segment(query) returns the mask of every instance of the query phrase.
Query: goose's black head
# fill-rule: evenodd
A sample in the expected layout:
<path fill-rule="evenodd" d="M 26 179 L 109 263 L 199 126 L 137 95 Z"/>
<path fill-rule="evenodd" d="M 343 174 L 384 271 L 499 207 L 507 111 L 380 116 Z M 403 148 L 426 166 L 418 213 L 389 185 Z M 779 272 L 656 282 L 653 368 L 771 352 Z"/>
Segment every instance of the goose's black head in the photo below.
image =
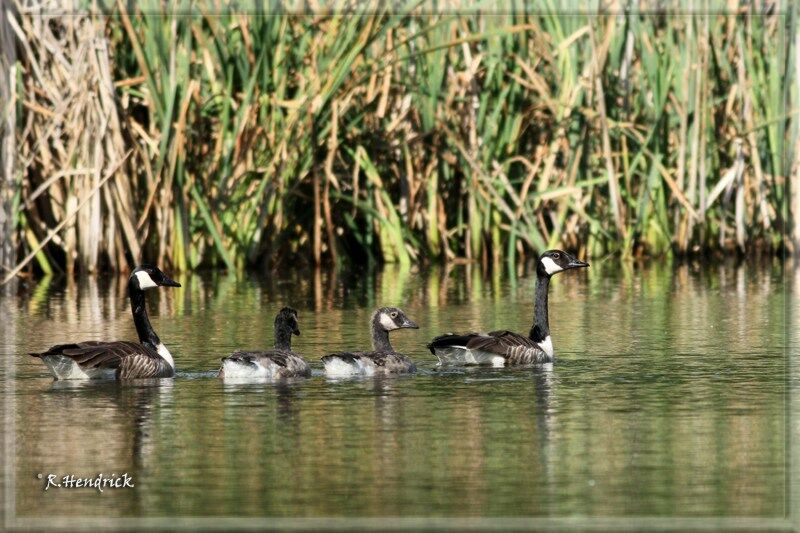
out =
<path fill-rule="evenodd" d="M 173 280 L 168 277 L 159 269 L 151 265 L 143 264 L 136 267 L 130 276 L 129 285 L 134 288 L 142 291 L 162 286 L 175 287 L 181 287 L 180 283 Z"/>
<path fill-rule="evenodd" d="M 549 277 L 559 272 L 566 270 L 575 268 L 588 267 L 588 263 L 579 260 L 570 254 L 560 250 L 548 250 L 539 257 L 537 264 L 537 274 L 541 276 L 545 276 Z"/>
<path fill-rule="evenodd" d="M 386 331 L 390 331 L 403 328 L 418 329 L 418 325 L 409 319 L 401 309 L 394 307 L 384 307 L 377 310 L 374 315 L 373 321 Z"/>
<path fill-rule="evenodd" d="M 275 328 L 277 330 L 283 327 L 288 331 L 295 335 L 299 336 L 300 334 L 298 315 L 298 311 L 290 307 L 284 307 L 279 312 L 275 319 Z"/>

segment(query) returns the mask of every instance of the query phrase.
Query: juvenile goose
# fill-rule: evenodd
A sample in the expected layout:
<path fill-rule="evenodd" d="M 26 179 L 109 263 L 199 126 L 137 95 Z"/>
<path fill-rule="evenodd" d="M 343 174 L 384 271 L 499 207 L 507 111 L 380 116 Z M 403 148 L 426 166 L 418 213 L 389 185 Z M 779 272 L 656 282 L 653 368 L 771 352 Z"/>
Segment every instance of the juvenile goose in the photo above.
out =
<path fill-rule="evenodd" d="M 500 366 L 551 362 L 555 358 L 550 334 L 548 316 L 548 289 L 551 276 L 565 270 L 590 266 L 565 252 L 558 250 L 550 250 L 543 253 L 537 261 L 537 279 L 534 309 L 534 322 L 527 337 L 509 331 L 503 330 L 486 333 L 447 334 L 436 337 L 427 345 L 431 352 L 438 357 L 440 364 L 468 364 Z"/>
<path fill-rule="evenodd" d="M 144 291 L 162 286 L 178 287 L 182 286 L 169 278 L 155 266 L 141 265 L 134 269 L 128 281 L 128 292 L 135 325 L 139 338 L 139 343 L 127 341 L 87 341 L 70 344 L 56 345 L 41 353 L 30 353 L 31 356 L 42 359 L 57 379 L 83 379 L 109 377 L 121 379 L 173 377 L 175 372 L 173 359 L 170 353 L 153 330 L 147 315 Z"/>
<path fill-rule="evenodd" d="M 229 356 L 222 359 L 222 366 L 219 372 L 219 378 L 269 378 L 308 377 L 312 374 L 310 367 L 305 359 L 291 350 L 291 335 L 300 335 L 297 310 L 285 306 L 278 313 L 274 322 L 275 341 L 273 350 L 263 351 L 238 351 Z"/>
<path fill-rule="evenodd" d="M 417 371 L 414 363 L 407 357 L 394 351 L 389 340 L 389 332 L 394 330 L 407 328 L 418 329 L 417 325 L 406 316 L 402 310 L 394 307 L 383 307 L 374 312 L 371 319 L 371 325 L 373 352 L 339 352 L 322 357 L 326 373 L 331 376 L 365 375 L 411 373 Z"/>

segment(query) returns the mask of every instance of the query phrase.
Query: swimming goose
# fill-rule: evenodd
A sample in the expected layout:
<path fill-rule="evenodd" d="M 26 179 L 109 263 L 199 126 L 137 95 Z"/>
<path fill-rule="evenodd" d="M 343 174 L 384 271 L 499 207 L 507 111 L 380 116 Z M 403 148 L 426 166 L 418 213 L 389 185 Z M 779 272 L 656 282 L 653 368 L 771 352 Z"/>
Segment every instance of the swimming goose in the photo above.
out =
<path fill-rule="evenodd" d="M 389 332 L 394 330 L 407 328 L 418 329 L 417 325 L 406 316 L 402 310 L 394 307 L 383 307 L 374 312 L 371 319 L 372 343 L 374 352 L 339 352 L 322 357 L 326 373 L 331 376 L 365 375 L 411 373 L 417 371 L 414 363 L 407 357 L 394 351 L 389 340 Z"/>
<path fill-rule="evenodd" d="M 483 333 L 447 334 L 436 337 L 427 345 L 431 352 L 439 358 L 439 364 L 470 364 L 499 366 L 551 362 L 555 358 L 550 334 L 548 316 L 548 289 L 551 276 L 562 271 L 576 268 L 589 267 L 588 263 L 579 260 L 567 253 L 559 250 L 550 250 L 543 253 L 537 261 L 537 279 L 534 309 L 534 322 L 527 337 L 505 330 Z"/>
<path fill-rule="evenodd" d="M 30 353 L 31 356 L 41 358 L 58 380 L 69 379 L 112 378 L 121 379 L 173 377 L 175 372 L 173 358 L 154 331 L 148 319 L 145 302 L 145 291 L 162 286 L 177 287 L 182 286 L 169 278 L 155 266 L 141 265 L 134 269 L 128 281 L 128 292 L 135 325 L 139 338 L 139 343 L 127 341 L 87 341 L 69 344 L 56 345 L 41 353 Z"/>
<path fill-rule="evenodd" d="M 238 351 L 229 356 L 222 359 L 222 366 L 219 372 L 219 378 L 272 378 L 309 377 L 311 373 L 310 366 L 304 358 L 291 350 L 291 335 L 300 335 L 297 310 L 285 306 L 279 312 L 274 321 L 275 342 L 273 350 L 263 351 Z"/>

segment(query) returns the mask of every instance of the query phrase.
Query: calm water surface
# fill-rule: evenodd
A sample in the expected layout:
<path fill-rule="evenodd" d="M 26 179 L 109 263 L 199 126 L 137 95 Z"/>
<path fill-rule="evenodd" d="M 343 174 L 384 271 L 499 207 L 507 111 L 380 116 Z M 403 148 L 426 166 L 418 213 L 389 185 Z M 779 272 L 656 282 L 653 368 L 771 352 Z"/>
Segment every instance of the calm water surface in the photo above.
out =
<path fill-rule="evenodd" d="M 754 265 L 622 267 L 598 262 L 585 272 L 558 275 L 551 286 L 550 319 L 558 361 L 550 368 L 494 369 L 441 369 L 423 345 L 435 334 L 453 330 L 509 328 L 526 333 L 530 326 L 535 277 L 527 271 L 491 276 L 467 267 L 423 272 L 388 269 L 373 275 L 305 274 L 283 279 L 267 275 L 240 280 L 213 274 L 178 277 L 184 288 L 163 290 L 148 302 L 154 326 L 177 360 L 176 379 L 118 384 L 114 382 L 53 383 L 44 365 L 24 354 L 62 341 L 136 339 L 122 278 L 40 283 L 3 299 L 4 378 L 11 387 L 16 512 L 18 516 L 523 516 L 784 515 L 786 467 L 784 276 L 780 263 Z M 302 334 L 294 344 L 315 366 L 314 378 L 289 384 L 224 384 L 213 376 L 221 357 L 234 349 L 271 346 L 273 314 L 286 303 L 299 308 Z M 320 356 L 330 351 L 368 346 L 368 316 L 377 305 L 400 305 L 421 329 L 393 333 L 394 346 L 418 361 L 417 376 L 385 379 L 330 380 L 321 375 Z M 36 473 L 93 476 L 100 472 L 132 475 L 136 488 L 95 493 L 92 489 L 45 491 Z"/>

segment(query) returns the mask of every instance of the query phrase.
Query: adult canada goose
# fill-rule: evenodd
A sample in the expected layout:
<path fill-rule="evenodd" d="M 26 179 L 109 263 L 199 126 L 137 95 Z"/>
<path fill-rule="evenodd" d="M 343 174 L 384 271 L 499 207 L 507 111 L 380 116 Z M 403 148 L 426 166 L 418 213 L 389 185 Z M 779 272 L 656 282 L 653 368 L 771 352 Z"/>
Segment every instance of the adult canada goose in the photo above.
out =
<path fill-rule="evenodd" d="M 121 379 L 173 377 L 175 372 L 173 359 L 170 353 L 153 330 L 147 315 L 144 291 L 162 286 L 177 287 L 182 286 L 169 278 L 155 266 L 141 265 L 134 269 L 128 281 L 128 292 L 135 325 L 139 338 L 139 343 L 127 341 L 87 341 L 69 344 L 56 345 L 41 353 L 30 353 L 34 357 L 41 358 L 57 379 L 83 379 L 109 377 Z"/>
<path fill-rule="evenodd" d="M 285 306 L 278 313 L 274 322 L 274 329 L 275 341 L 273 350 L 261 351 L 237 351 L 230 356 L 222 359 L 222 366 L 219 372 L 219 378 L 273 378 L 308 377 L 312 374 L 310 367 L 305 359 L 291 350 L 291 335 L 300 335 L 297 310 Z"/>
<path fill-rule="evenodd" d="M 548 290 L 551 276 L 561 271 L 583 267 L 589 267 L 588 263 L 579 260 L 567 253 L 559 250 L 550 250 L 543 253 L 537 261 L 537 279 L 534 308 L 534 322 L 527 337 L 505 330 L 483 333 L 447 334 L 436 337 L 427 345 L 431 352 L 438 357 L 440 364 L 470 364 L 499 366 L 551 362 L 555 358 L 550 334 L 548 316 Z"/>
<path fill-rule="evenodd" d="M 394 351 L 389 340 L 389 332 L 394 330 L 407 328 L 418 329 L 417 325 L 406 316 L 402 310 L 394 307 L 383 307 L 374 312 L 371 319 L 371 327 L 373 351 L 349 352 L 339 352 L 322 357 L 326 373 L 331 376 L 364 375 L 412 373 L 416 371 L 414 363 L 407 357 Z"/>

